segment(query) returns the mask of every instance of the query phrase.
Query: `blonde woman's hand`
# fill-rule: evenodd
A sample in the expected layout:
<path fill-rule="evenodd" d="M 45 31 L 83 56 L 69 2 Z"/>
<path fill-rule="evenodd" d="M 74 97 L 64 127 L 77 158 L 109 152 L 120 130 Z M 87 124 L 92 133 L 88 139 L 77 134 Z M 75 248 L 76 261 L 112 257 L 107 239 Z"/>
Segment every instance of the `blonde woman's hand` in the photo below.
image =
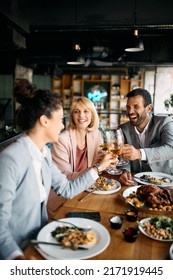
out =
<path fill-rule="evenodd" d="M 111 157 L 113 156 L 109 153 L 108 153 L 104 154 L 104 155 L 99 163 L 100 166 L 103 172 L 108 166 L 113 166 L 118 163 L 118 158 L 116 157 Z"/>

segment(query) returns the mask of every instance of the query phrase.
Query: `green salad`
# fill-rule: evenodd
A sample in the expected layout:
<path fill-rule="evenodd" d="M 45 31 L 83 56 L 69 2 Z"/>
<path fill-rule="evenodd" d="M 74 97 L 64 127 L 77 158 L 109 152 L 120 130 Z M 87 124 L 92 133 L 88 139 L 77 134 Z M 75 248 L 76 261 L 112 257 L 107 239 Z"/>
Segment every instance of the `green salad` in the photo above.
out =
<path fill-rule="evenodd" d="M 173 221 L 171 218 L 164 216 L 160 216 L 162 217 L 151 217 L 148 221 L 142 222 L 138 222 L 138 223 L 144 230 L 148 236 L 157 240 L 172 240 L 173 238 Z"/>
<path fill-rule="evenodd" d="M 171 218 L 164 216 L 160 216 L 162 217 L 152 217 L 150 220 L 150 224 L 154 225 L 156 228 L 160 228 L 167 229 L 172 236 L 173 236 L 173 220 Z"/>

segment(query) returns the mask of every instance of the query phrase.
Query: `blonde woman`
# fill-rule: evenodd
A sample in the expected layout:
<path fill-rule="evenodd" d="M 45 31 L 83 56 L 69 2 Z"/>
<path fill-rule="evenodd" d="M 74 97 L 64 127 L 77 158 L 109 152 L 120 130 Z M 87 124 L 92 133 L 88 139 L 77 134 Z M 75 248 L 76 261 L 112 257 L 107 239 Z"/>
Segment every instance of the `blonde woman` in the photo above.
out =
<path fill-rule="evenodd" d="M 80 97 L 73 102 L 71 106 L 70 112 L 68 129 L 60 134 L 58 142 L 53 144 L 52 149 L 52 156 L 55 163 L 62 172 L 66 174 L 69 179 L 74 179 L 85 171 L 94 164 L 99 161 L 100 156 L 98 150 L 99 152 L 99 143 L 101 143 L 101 135 L 98 129 L 99 125 L 99 118 L 95 107 L 92 101 L 85 97 Z"/>

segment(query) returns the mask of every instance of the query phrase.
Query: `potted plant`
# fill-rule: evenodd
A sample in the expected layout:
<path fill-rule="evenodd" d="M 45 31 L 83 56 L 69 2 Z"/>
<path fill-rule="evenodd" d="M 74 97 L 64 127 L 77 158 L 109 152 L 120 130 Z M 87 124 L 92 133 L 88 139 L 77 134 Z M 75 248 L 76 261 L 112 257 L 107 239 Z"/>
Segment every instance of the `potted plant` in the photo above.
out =
<path fill-rule="evenodd" d="M 164 103 L 166 110 L 167 110 L 171 107 L 173 107 L 173 94 L 170 94 L 170 98 L 165 100 Z"/>

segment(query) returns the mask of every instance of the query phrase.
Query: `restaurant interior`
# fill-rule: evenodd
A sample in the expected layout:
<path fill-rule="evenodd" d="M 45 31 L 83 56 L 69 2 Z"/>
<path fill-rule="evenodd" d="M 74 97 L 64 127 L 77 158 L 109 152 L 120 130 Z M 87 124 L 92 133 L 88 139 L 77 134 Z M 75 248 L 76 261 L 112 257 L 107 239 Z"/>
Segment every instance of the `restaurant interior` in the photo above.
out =
<path fill-rule="evenodd" d="M 94 0 L 73 0 L 59 1 L 53 0 L 47 1 L 39 0 L 19 1 L 6 0 L 0 2 L 0 107 L 0 151 L 19 137 L 20 133 L 16 128 L 15 121 L 15 113 L 16 105 L 13 98 L 13 85 L 15 78 L 26 78 L 39 88 L 49 89 L 54 93 L 58 93 L 62 99 L 64 111 L 64 124 L 67 125 L 71 101 L 82 95 L 89 98 L 95 87 L 103 94 L 101 98 L 93 101 L 97 109 L 102 127 L 113 127 L 127 121 L 126 110 L 126 95 L 130 90 L 140 87 L 147 89 L 151 93 L 153 104 L 153 114 L 164 115 L 172 115 L 173 107 L 166 108 L 165 101 L 170 99 L 173 89 L 173 0 L 167 0 L 130 0 L 118 1 L 110 0 L 104 1 Z M 121 231 L 111 228 L 109 220 L 112 215 L 121 215 L 125 220 L 124 211 L 132 206 L 126 204 L 122 194 L 127 188 L 122 185 L 120 193 L 99 195 L 92 194 L 80 203 L 81 194 L 71 200 L 63 201 L 64 205 L 58 206 L 51 209 L 55 219 L 62 219 L 69 212 L 101 212 L 101 224 L 108 229 L 113 243 L 119 242 L 121 250 L 116 251 L 109 243 L 109 235 L 105 237 L 107 243 L 102 244 L 105 250 L 101 249 L 96 253 L 84 255 L 78 251 L 76 256 L 71 255 L 73 259 L 129 259 L 134 260 L 143 259 L 173 259 L 173 249 L 171 245 L 173 241 L 165 242 L 156 241 L 141 234 L 137 237 L 137 241 L 133 243 L 124 242 Z M 39 259 L 48 259 L 57 258 L 57 252 L 52 258 L 31 246 L 26 251 L 27 256 L 34 255 Z M 151 212 L 140 211 L 139 221 L 150 216 Z M 125 221 L 126 226 L 135 226 L 136 222 Z M 172 210 L 165 214 L 173 219 Z M 100 229 L 104 237 L 104 229 Z"/>
<path fill-rule="evenodd" d="M 96 85 L 105 89 L 107 96 L 95 104 L 100 111 L 100 118 L 105 126 L 114 126 L 127 120 L 125 109 L 125 94 L 136 86 L 144 87 L 150 91 L 153 101 L 155 114 L 172 114 L 172 108 L 167 109 L 164 105 L 164 101 L 170 98 L 173 86 L 172 75 L 173 54 L 172 49 L 173 26 L 171 9 L 173 5 L 171 1 L 135 1 L 126 0 L 119 4 L 117 1 L 109 0 L 105 3 L 98 1 L 65 1 L 50 1 L 49 3 L 40 1 L 28 1 L 24 4 L 20 1 L 8 1 L 0 4 L 0 56 L 1 60 L 0 81 L 1 117 L 0 115 L 1 127 L 14 125 L 14 110 L 15 106 L 12 95 L 13 89 L 13 82 L 15 78 L 25 77 L 38 87 L 47 88 L 61 95 L 66 116 L 69 111 L 69 105 L 75 96 L 87 95 L 92 85 Z"/>

